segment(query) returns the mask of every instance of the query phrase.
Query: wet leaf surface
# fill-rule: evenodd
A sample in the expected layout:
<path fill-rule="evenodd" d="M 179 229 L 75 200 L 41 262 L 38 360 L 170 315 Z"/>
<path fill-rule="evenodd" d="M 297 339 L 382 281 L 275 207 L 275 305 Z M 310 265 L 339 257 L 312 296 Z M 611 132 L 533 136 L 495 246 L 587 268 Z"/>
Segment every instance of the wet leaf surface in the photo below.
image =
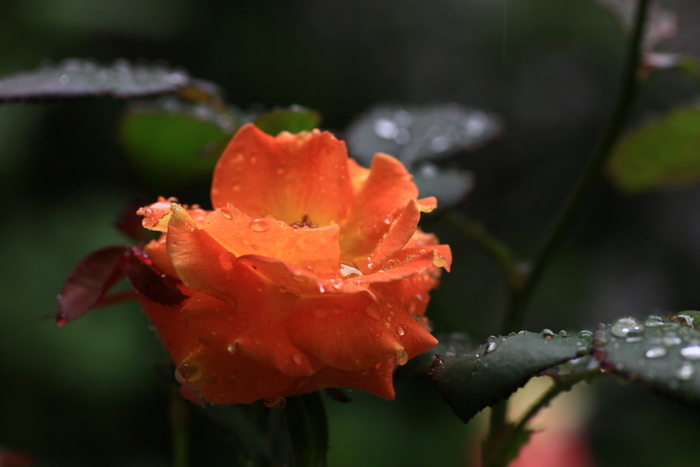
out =
<path fill-rule="evenodd" d="M 586 332 L 578 336 L 566 337 L 546 330 L 541 333 L 522 332 L 514 335 L 490 338 L 488 342 L 467 353 L 451 359 L 446 358 L 436 362 L 433 369 L 432 378 L 445 399 L 459 418 L 466 422 L 483 409 L 508 397 L 533 377 L 548 369 L 590 353 L 591 345 L 590 333 Z"/>
<path fill-rule="evenodd" d="M 111 65 L 105 66 L 90 60 L 78 59 L 67 59 L 55 65 L 46 65 L 34 71 L 23 72 L 0 78 L 0 102 L 33 102 L 105 95 L 120 98 L 129 98 L 175 92 L 193 82 L 186 72 L 163 66 L 144 64 L 133 64 L 125 60 L 117 60 Z"/>
<path fill-rule="evenodd" d="M 593 352 L 603 371 L 609 372 L 646 387 L 655 392 L 666 395 L 676 400 L 700 407 L 700 331 L 692 327 L 694 316 L 686 313 L 680 313 L 672 317 L 651 316 L 644 320 L 638 320 L 632 317 L 622 318 L 610 325 L 602 325 L 596 330 L 593 342 Z"/>
<path fill-rule="evenodd" d="M 394 156 L 410 168 L 415 162 L 442 158 L 453 154 L 458 151 L 476 150 L 499 135 L 502 127 L 499 119 L 490 113 L 456 104 L 443 104 L 430 106 L 379 106 L 371 109 L 356 120 L 347 131 L 347 141 L 350 154 L 365 166 L 369 165 L 375 153 L 380 152 Z"/>

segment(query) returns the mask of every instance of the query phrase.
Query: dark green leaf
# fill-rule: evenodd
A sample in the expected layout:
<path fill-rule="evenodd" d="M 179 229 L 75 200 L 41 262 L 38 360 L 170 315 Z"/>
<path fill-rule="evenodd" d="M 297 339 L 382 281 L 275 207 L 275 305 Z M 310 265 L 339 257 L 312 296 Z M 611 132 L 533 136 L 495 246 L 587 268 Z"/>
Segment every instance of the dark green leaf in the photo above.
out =
<path fill-rule="evenodd" d="M 446 360 L 434 367 L 432 377 L 441 393 L 458 417 L 466 422 L 483 409 L 508 397 L 531 378 L 552 367 L 590 353 L 591 340 L 587 334 L 576 337 L 564 337 L 546 330 L 541 333 L 533 333 L 523 332 L 505 337 L 493 338 L 470 353 L 450 360 Z"/>
<path fill-rule="evenodd" d="M 197 104 L 187 104 L 171 99 L 161 101 L 158 107 L 147 106 L 143 107 L 135 106 L 126 114 L 121 123 L 121 139 L 131 164 L 145 181 L 152 187 L 159 190 L 172 190 L 195 182 L 209 179 L 220 154 L 239 124 L 228 114 L 221 114 L 205 105 Z"/>
<path fill-rule="evenodd" d="M 56 65 L 47 65 L 34 71 L 18 73 L 0 79 L 0 102 L 24 101 L 29 102 L 82 97 L 107 95 L 119 98 L 128 98 L 174 92 L 193 82 L 186 72 L 161 66 L 138 64 L 133 64 L 124 60 L 115 61 L 111 66 L 104 66 L 88 60 L 78 59 L 67 59 Z"/>
<path fill-rule="evenodd" d="M 454 169 L 441 169 L 432 164 L 426 163 L 413 173 L 413 179 L 419 190 L 421 197 L 434 196 L 438 199 L 438 207 L 441 209 L 453 206 L 464 200 L 473 187 L 474 183 L 470 173 Z"/>
<path fill-rule="evenodd" d="M 608 166 L 608 171 L 615 185 L 621 190 L 628 193 L 635 193 L 649 190 L 690 185 L 700 181 L 700 107 L 685 107 L 676 110 L 659 118 L 626 136 L 615 149 Z"/>
<path fill-rule="evenodd" d="M 501 124 L 495 116 L 479 110 L 454 104 L 427 106 L 380 106 L 369 110 L 351 125 L 347 133 L 347 141 L 351 155 L 368 167 L 375 153 L 380 152 L 394 156 L 409 168 L 417 161 L 445 157 L 461 150 L 475 150 L 500 134 Z"/>
<path fill-rule="evenodd" d="M 291 397 L 287 398 L 287 403 L 285 409 L 288 429 L 292 444 L 292 451 L 290 463 L 290 467 L 323 467 L 327 465 L 328 436 L 328 427 L 324 404 L 319 392 Z"/>
<path fill-rule="evenodd" d="M 465 353 L 465 349 L 470 345 L 470 341 L 466 335 L 462 333 L 451 333 L 453 334 L 438 335 L 434 336 L 440 341 L 438 345 L 432 349 L 421 354 L 411 359 L 407 364 L 397 367 L 394 373 L 394 378 L 425 378 L 429 377 L 432 364 L 435 362 L 437 355 L 444 359 L 453 359 L 456 355 Z"/>
<path fill-rule="evenodd" d="M 302 131 L 311 131 L 319 126 L 321 119 L 320 115 L 315 111 L 299 107 L 292 107 L 288 109 L 278 109 L 263 114 L 259 116 L 254 120 L 254 124 L 260 129 L 269 134 L 275 136 L 284 131 L 292 133 L 298 133 Z"/>
<path fill-rule="evenodd" d="M 654 391 L 700 408 L 700 331 L 681 323 L 687 323 L 684 313 L 669 317 L 651 316 L 642 322 L 632 318 L 622 318 L 611 325 L 602 325 L 596 330 L 593 342 L 594 357 L 600 362 L 602 371 L 608 371 L 644 386 Z"/>

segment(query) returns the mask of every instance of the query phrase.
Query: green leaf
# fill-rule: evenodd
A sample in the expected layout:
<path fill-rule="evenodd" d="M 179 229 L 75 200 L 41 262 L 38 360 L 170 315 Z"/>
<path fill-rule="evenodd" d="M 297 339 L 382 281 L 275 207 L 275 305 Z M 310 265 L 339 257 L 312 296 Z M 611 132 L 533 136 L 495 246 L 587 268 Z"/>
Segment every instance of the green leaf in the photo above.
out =
<path fill-rule="evenodd" d="M 285 411 L 288 429 L 292 444 L 292 450 L 290 462 L 290 467 L 323 467 L 327 465 L 328 436 L 328 427 L 324 404 L 318 391 L 314 393 L 290 397 L 287 400 Z"/>
<path fill-rule="evenodd" d="M 657 189 L 685 186 L 700 182 L 700 107 L 686 107 L 680 108 L 657 119 L 623 138 L 614 151 L 608 165 L 608 172 L 614 184 L 623 192 L 634 193 Z"/>
<path fill-rule="evenodd" d="M 160 102 L 157 106 L 146 105 L 134 106 L 121 121 L 121 140 L 129 160 L 140 176 L 151 187 L 158 190 L 172 190 L 210 178 L 214 167 L 223 149 L 239 124 L 229 114 L 222 114 L 205 105 L 197 104 L 187 104 L 171 99 Z"/>
<path fill-rule="evenodd" d="M 261 115 L 256 118 L 253 123 L 260 129 L 269 134 L 275 136 L 281 132 L 286 131 L 292 133 L 298 133 L 302 131 L 310 131 L 318 127 L 321 121 L 321 116 L 315 111 L 301 107 L 295 106 L 287 109 L 279 109 L 268 112 Z"/>
<path fill-rule="evenodd" d="M 504 337 L 492 338 L 472 352 L 438 364 L 434 366 L 432 378 L 445 399 L 459 418 L 466 423 L 481 410 L 508 397 L 531 378 L 548 369 L 589 353 L 591 344 L 590 333 L 582 334 L 578 337 L 564 337 L 565 333 L 557 335 L 546 329 L 541 333 L 531 333 L 524 331 Z"/>
<path fill-rule="evenodd" d="M 18 73 L 0 79 L 0 103 L 17 101 L 30 102 L 83 97 L 107 95 L 118 98 L 132 98 L 174 92 L 186 86 L 195 85 L 186 72 L 156 65 L 134 64 L 124 60 L 117 60 L 110 66 L 103 66 L 93 61 L 80 59 L 66 59 L 58 64 L 44 66 L 34 71 Z"/>
<path fill-rule="evenodd" d="M 438 355 L 445 359 L 450 359 L 459 354 L 463 354 L 470 342 L 466 334 L 460 333 L 454 333 L 434 336 L 440 341 L 437 346 L 412 358 L 407 364 L 397 367 L 394 372 L 394 379 L 407 378 L 426 378 L 430 376 L 432 366 Z"/>
<path fill-rule="evenodd" d="M 612 373 L 674 399 L 700 408 L 700 331 L 688 325 L 688 318 L 692 324 L 693 316 L 685 317 L 686 312 L 666 317 L 650 316 L 644 321 L 639 321 L 634 318 L 622 318 L 610 325 L 601 325 L 595 332 L 593 343 L 593 354 L 600 363 L 602 370 Z"/>

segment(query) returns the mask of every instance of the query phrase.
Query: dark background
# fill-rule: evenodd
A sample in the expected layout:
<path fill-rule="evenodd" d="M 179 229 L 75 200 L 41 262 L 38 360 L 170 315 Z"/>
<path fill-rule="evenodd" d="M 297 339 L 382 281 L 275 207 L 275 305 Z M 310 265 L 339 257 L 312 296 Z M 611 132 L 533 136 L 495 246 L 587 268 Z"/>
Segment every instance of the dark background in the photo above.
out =
<path fill-rule="evenodd" d="M 587 0 L 365 0 L 345 1 L 43 0 L 4 0 L 0 6 L 0 75 L 36 68 L 42 61 L 85 56 L 110 64 L 115 58 L 162 60 L 223 87 L 228 102 L 241 108 L 304 105 L 324 114 L 323 127 L 341 131 L 359 114 L 377 103 L 423 104 L 457 102 L 500 114 L 505 125 L 502 137 L 480 151 L 456 155 L 448 163 L 473 171 L 477 187 L 461 209 L 527 259 L 607 125 L 617 93 L 626 40 L 611 14 Z M 59 330 L 48 317 L 55 309 L 55 297 L 71 267 L 85 254 L 104 245 L 125 243 L 110 224 L 129 199 L 176 195 L 185 203 L 205 202 L 175 193 L 153 193 L 132 174 L 119 148 L 116 126 L 125 103 L 107 98 L 48 105 L 8 105 L 0 107 L 0 192 L 3 204 L 0 226 L 0 353 L 0 445 L 24 451 L 46 466 L 166 466 L 170 461 L 166 393 L 155 365 L 167 360 L 135 303 L 105 308 Z M 559 251 L 532 303 L 527 329 L 587 329 L 620 316 L 700 309 L 700 188 L 622 197 L 603 179 L 582 211 L 582 220 Z M 473 440 L 427 382 L 401 381 L 394 403 L 355 392 L 349 406 L 329 401 L 332 466 L 383 465 L 467 465 Z M 598 465 L 673 466 L 695 465 L 699 414 L 637 388 L 606 381 L 594 384 L 588 429 Z M 429 313 L 437 332 L 462 330 L 480 339 L 498 332 L 504 301 L 503 277 L 495 264 L 444 220 L 428 219 L 423 226 L 454 247 L 454 267 L 434 296 Z M 643 89 L 634 110 L 633 124 L 696 98 L 698 88 L 687 78 L 667 72 L 655 72 Z M 694 0 L 667 1 L 679 12 L 679 35 L 662 48 L 700 56 L 700 4 Z M 194 465 L 232 465 L 233 450 L 195 417 Z"/>

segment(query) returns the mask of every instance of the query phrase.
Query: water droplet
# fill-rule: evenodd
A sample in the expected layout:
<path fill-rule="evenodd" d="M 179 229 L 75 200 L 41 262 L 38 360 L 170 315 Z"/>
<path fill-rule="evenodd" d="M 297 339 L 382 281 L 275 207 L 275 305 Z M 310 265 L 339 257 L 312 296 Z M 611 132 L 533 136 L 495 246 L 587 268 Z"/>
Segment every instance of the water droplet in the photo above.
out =
<path fill-rule="evenodd" d="M 358 276 L 362 276 L 363 274 L 360 270 L 354 267 L 341 263 L 340 266 L 340 273 L 344 278 Z"/>
<path fill-rule="evenodd" d="M 628 343 L 637 343 L 642 341 L 644 339 L 640 336 L 632 336 L 634 337 L 629 337 L 625 338 L 625 342 Z"/>
<path fill-rule="evenodd" d="M 185 363 L 181 363 L 175 370 L 175 377 L 178 382 L 183 383 L 187 381 L 196 381 L 200 379 L 202 375 L 201 368 L 197 365 Z"/>
<path fill-rule="evenodd" d="M 542 337 L 547 338 L 551 338 L 555 336 L 556 334 L 551 330 L 547 328 L 545 328 L 540 333 Z"/>
<path fill-rule="evenodd" d="M 268 230 L 270 226 L 266 220 L 258 218 L 259 219 L 254 219 L 252 220 L 250 225 L 250 229 L 256 232 L 264 232 Z"/>
<path fill-rule="evenodd" d="M 700 345 L 691 345 L 686 347 L 685 347 L 680 350 L 681 356 L 689 360 L 700 360 Z"/>
<path fill-rule="evenodd" d="M 383 267 L 384 270 L 389 270 L 395 267 L 399 264 L 399 261 L 395 259 L 391 259 L 387 261 Z"/>
<path fill-rule="evenodd" d="M 655 315 L 649 315 L 643 324 L 647 327 L 657 327 L 666 326 L 667 323 L 664 322 L 662 317 Z"/>
<path fill-rule="evenodd" d="M 645 352 L 645 357 L 650 359 L 661 358 L 659 357 L 664 357 L 667 353 L 666 349 L 663 347 L 652 347 Z"/>
<path fill-rule="evenodd" d="M 301 354 L 295 353 L 292 358 L 293 362 L 298 365 L 301 365 L 304 361 L 303 357 Z"/>
<path fill-rule="evenodd" d="M 668 347 L 679 345 L 683 342 L 682 341 L 680 337 L 674 334 L 666 334 L 662 339 L 662 344 Z"/>
<path fill-rule="evenodd" d="M 262 283 L 258 283 L 256 287 L 256 290 L 259 292 L 263 292 L 264 290 L 264 285 Z"/>
<path fill-rule="evenodd" d="M 285 398 L 281 397 L 275 397 L 271 398 L 265 398 L 263 401 L 264 405 L 268 408 L 274 408 L 281 409 L 285 407 L 286 403 L 286 402 Z"/>
<path fill-rule="evenodd" d="M 611 331 L 613 335 L 620 338 L 633 337 L 641 335 L 644 331 L 644 325 L 642 324 L 634 318 L 630 317 L 618 319 L 612 326 Z"/>
<path fill-rule="evenodd" d="M 694 373 L 694 369 L 693 365 L 689 362 L 684 362 L 681 366 L 675 373 L 675 377 L 679 380 L 683 381 L 687 381 L 691 379 Z"/>
<path fill-rule="evenodd" d="M 409 358 L 408 354 L 405 349 L 402 348 L 396 351 L 396 364 L 400 366 L 404 365 L 408 362 Z"/>
<path fill-rule="evenodd" d="M 314 311 L 314 316 L 318 318 L 323 318 L 327 316 L 327 311 L 324 307 L 320 307 L 315 310 Z"/>
<path fill-rule="evenodd" d="M 405 331 L 403 327 L 402 326 L 398 326 L 397 329 L 397 333 L 399 336 L 403 336 L 405 335 Z"/>
<path fill-rule="evenodd" d="M 70 80 L 70 77 L 66 74 L 62 74 L 59 78 L 59 84 L 64 86 L 69 84 Z"/>
<path fill-rule="evenodd" d="M 485 354 L 492 352 L 497 349 L 499 345 L 497 341 L 494 340 L 487 343 L 485 350 Z"/>
<path fill-rule="evenodd" d="M 437 267 L 445 267 L 447 264 L 447 259 L 442 256 L 437 249 L 433 249 L 433 265 Z"/>
<path fill-rule="evenodd" d="M 380 314 L 381 308 L 376 304 L 370 304 L 366 309 L 366 314 L 370 317 L 374 319 L 378 320 L 382 319 Z"/>
<path fill-rule="evenodd" d="M 229 208 L 228 207 L 224 207 L 220 209 L 220 211 L 223 217 L 227 219 L 232 219 L 232 214 Z"/>
<path fill-rule="evenodd" d="M 237 344 L 235 341 L 227 346 L 227 352 L 231 354 L 233 354 L 236 352 L 237 348 Z"/>
<path fill-rule="evenodd" d="M 560 330 L 558 334 L 559 337 L 563 337 L 564 338 L 569 337 L 569 336 L 568 332 L 564 330 Z"/>
<path fill-rule="evenodd" d="M 221 266 L 224 270 L 230 270 L 234 267 L 235 256 L 227 251 L 223 251 L 218 256 L 219 262 Z"/>

